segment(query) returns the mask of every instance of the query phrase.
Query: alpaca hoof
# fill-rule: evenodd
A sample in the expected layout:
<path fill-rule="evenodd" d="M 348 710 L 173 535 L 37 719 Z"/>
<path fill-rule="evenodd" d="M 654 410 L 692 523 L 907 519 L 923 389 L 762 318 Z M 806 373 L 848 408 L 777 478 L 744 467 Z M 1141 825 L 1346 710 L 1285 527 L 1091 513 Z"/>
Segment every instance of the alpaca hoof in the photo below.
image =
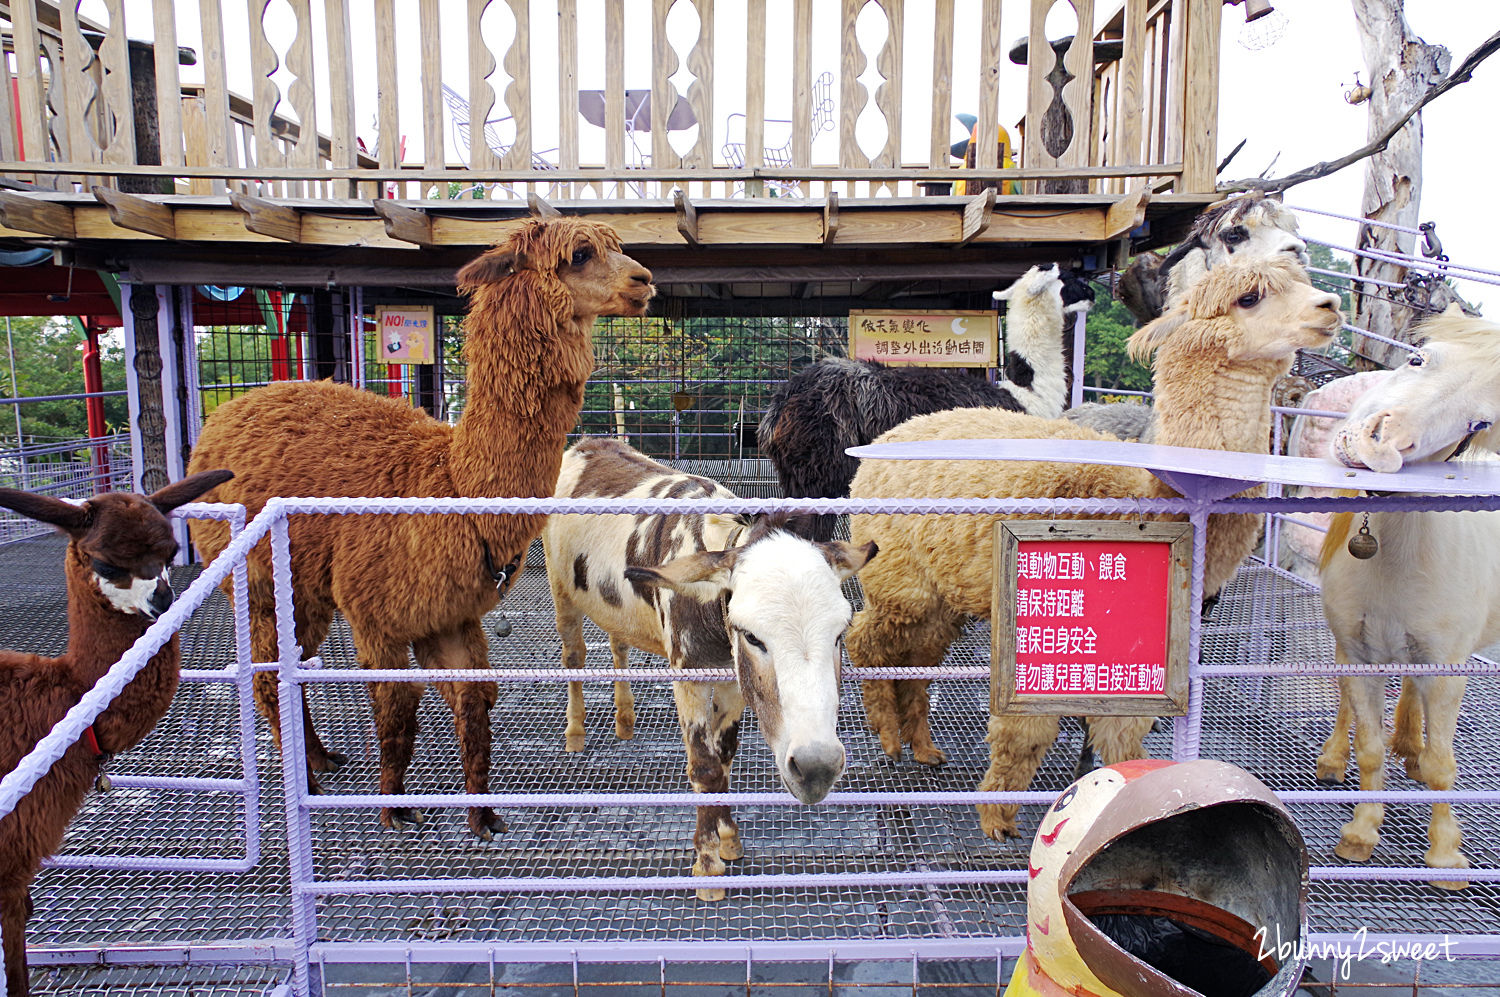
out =
<path fill-rule="evenodd" d="M 504 833 L 509 830 L 507 823 L 491 809 L 486 807 L 469 809 L 468 824 L 471 831 L 482 840 L 491 841 L 493 833 Z"/>
<path fill-rule="evenodd" d="M 413 808 L 398 807 L 396 808 L 383 808 L 381 812 L 380 823 L 387 828 L 397 831 L 403 831 L 408 825 L 414 828 L 421 826 L 425 819 L 421 813 Z"/>
<path fill-rule="evenodd" d="M 946 754 L 940 749 L 930 743 L 924 746 L 913 745 L 913 757 L 918 762 L 932 767 L 940 766 L 946 763 Z"/>
<path fill-rule="evenodd" d="M 1327 760 L 1320 758 L 1317 764 L 1316 780 L 1320 783 L 1326 785 L 1334 785 L 1341 784 L 1345 781 L 1347 765 L 1346 761 Z"/>
<path fill-rule="evenodd" d="M 1420 764 L 1416 758 L 1408 756 L 1405 760 L 1405 772 L 1408 778 L 1414 781 L 1424 783 L 1426 782 L 1422 775 Z"/>
<path fill-rule="evenodd" d="M 741 859 L 744 853 L 741 841 L 737 838 L 727 838 L 721 835 L 719 847 L 719 855 L 721 860 L 727 862 Z"/>
<path fill-rule="evenodd" d="M 584 750 L 586 743 L 586 735 L 580 734 L 575 735 L 570 734 L 565 736 L 565 752 L 572 753 L 580 752 Z"/>
<path fill-rule="evenodd" d="M 722 889 L 699 888 L 696 892 L 699 899 L 704 901 L 713 902 L 719 902 L 725 900 L 726 896 L 726 891 Z"/>
<path fill-rule="evenodd" d="M 887 756 L 894 760 L 899 760 L 902 754 L 903 745 L 898 735 L 889 735 L 882 730 L 879 734 L 882 749 Z"/>
<path fill-rule="evenodd" d="M 1004 841 L 1009 838 L 1019 837 L 1019 832 L 1012 816 L 1005 815 L 1003 805 L 995 804 L 981 804 L 976 807 L 979 814 L 981 830 L 988 837 L 997 841 Z"/>
<path fill-rule="evenodd" d="M 616 722 L 615 731 L 617 739 L 622 740 L 633 740 L 635 731 L 633 720 L 628 723 Z"/>
<path fill-rule="evenodd" d="M 1355 840 L 1345 835 L 1335 847 L 1334 852 L 1337 857 L 1352 862 L 1366 862 L 1371 858 L 1376 842 L 1372 841 Z"/>
<path fill-rule="evenodd" d="M 347 756 L 339 752 L 325 750 L 319 754 L 309 753 L 309 767 L 315 771 L 329 773 L 338 772 L 347 762 Z"/>

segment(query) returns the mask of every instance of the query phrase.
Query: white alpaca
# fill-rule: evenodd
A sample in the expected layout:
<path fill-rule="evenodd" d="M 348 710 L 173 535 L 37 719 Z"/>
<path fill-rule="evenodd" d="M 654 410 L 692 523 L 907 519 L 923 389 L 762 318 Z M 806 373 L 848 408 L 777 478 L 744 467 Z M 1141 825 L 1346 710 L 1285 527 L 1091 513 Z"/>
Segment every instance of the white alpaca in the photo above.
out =
<path fill-rule="evenodd" d="M 1155 352 L 1159 444 L 1265 453 L 1269 437 L 1271 389 L 1298 348 L 1325 346 L 1341 323 L 1337 296 L 1313 289 L 1299 264 L 1280 258 L 1216 267 L 1179 308 L 1134 334 L 1130 347 L 1137 356 Z M 857 515 L 851 518 L 856 541 L 876 540 L 882 554 L 861 576 L 867 607 L 856 616 L 847 641 L 851 660 L 863 667 L 937 666 L 968 617 L 989 616 L 993 579 L 991 551 L 994 516 Z M 1144 469 L 1087 465 L 1011 462 L 864 460 L 850 490 L 853 497 L 1164 497 L 1176 495 Z M 968 409 L 917 418 L 884 435 L 879 442 L 973 438 L 1105 439 L 1102 435 L 1061 420 L 1045 420 L 993 410 Z M 935 765 L 945 758 L 930 740 L 926 680 L 865 682 L 866 713 L 886 752 L 894 757 L 910 742 L 915 759 Z M 1024 790 L 1058 732 L 1058 718 L 1002 716 L 990 719 L 991 764 L 980 789 Z M 1232 577 L 1260 534 L 1257 516 L 1216 515 L 1210 518 L 1205 554 L 1204 595 L 1213 595 Z M 1140 756 L 1142 739 L 1153 718 L 1090 718 L 1090 740 L 1109 764 Z M 981 827 L 992 837 L 1015 835 L 1014 807 L 981 806 Z"/>
<path fill-rule="evenodd" d="M 994 300 L 1007 301 L 1005 332 L 1005 379 L 999 383 L 1015 397 L 1027 414 L 1043 418 L 1058 418 L 1064 410 L 1067 389 L 1060 345 L 1065 311 L 1059 267 L 1055 264 L 1047 268 L 1033 267 L 1007 289 L 993 293 Z"/>
<path fill-rule="evenodd" d="M 1461 664 L 1477 649 L 1500 639 L 1500 512 L 1371 512 L 1368 525 L 1379 549 L 1368 561 L 1350 555 L 1346 543 L 1354 527 L 1354 513 L 1338 513 L 1322 548 L 1321 578 L 1325 616 L 1335 636 L 1338 662 Z M 1500 326 L 1450 310 L 1420 327 L 1426 342 L 1406 365 L 1388 373 L 1357 401 L 1332 441 L 1333 455 L 1349 465 L 1394 471 L 1407 462 L 1447 459 L 1466 437 L 1470 453 L 1493 454 L 1500 445 L 1500 432 L 1488 429 L 1500 414 Z M 1458 772 L 1452 744 L 1467 678 L 1461 676 L 1405 676 L 1395 712 L 1390 749 L 1404 761 L 1407 774 L 1434 790 L 1451 790 Z M 1339 718 L 1317 762 L 1321 781 L 1343 782 L 1349 757 L 1349 726 L 1354 726 L 1354 752 L 1363 791 L 1384 789 L 1385 763 L 1383 676 L 1342 676 Z M 1467 868 L 1460 828 L 1449 804 L 1433 804 L 1425 863 L 1433 868 Z M 1335 854 L 1350 861 L 1367 861 L 1377 844 L 1385 806 L 1361 802 L 1343 831 Z M 1454 890 L 1468 885 L 1460 880 L 1435 883 Z"/>

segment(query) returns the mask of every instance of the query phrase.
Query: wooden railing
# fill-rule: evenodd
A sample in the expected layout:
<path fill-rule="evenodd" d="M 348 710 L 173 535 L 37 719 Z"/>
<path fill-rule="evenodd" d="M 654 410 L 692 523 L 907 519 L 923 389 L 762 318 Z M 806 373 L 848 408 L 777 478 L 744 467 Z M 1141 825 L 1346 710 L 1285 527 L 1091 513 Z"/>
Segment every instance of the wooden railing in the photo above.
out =
<path fill-rule="evenodd" d="M 1097 35 L 1080 30 L 1070 44 L 1047 40 L 1044 25 L 1055 3 L 1072 8 L 1080 25 L 1095 24 L 1095 0 L 1008 0 L 1030 16 L 1024 67 L 1014 64 L 1000 34 L 1001 0 L 839 0 L 745 0 L 746 19 L 723 23 L 712 0 L 555 0 L 556 15 L 534 20 L 530 0 L 322 0 L 249 0 L 249 24 L 228 24 L 219 0 L 200 0 L 197 37 L 178 38 L 174 0 L 153 0 L 149 22 L 126 22 L 124 0 L 104 0 L 105 22 L 82 23 L 72 0 L 0 1 L 13 40 L 15 101 L 0 100 L 0 173 L 14 182 L 69 191 L 99 184 L 141 191 L 321 198 L 446 196 L 660 198 L 679 186 L 694 197 L 910 194 L 958 181 L 1010 180 L 1013 192 L 1118 194 L 1140 188 L 1200 193 L 1213 190 L 1220 0 L 1125 0 Z M 1020 149 L 1016 168 L 1001 169 L 1001 83 L 1026 82 L 1026 104 L 1005 127 Z M 977 114 L 975 166 L 966 170 L 952 155 L 955 110 Z M 179 44 L 197 54 L 197 69 L 179 67 Z"/>

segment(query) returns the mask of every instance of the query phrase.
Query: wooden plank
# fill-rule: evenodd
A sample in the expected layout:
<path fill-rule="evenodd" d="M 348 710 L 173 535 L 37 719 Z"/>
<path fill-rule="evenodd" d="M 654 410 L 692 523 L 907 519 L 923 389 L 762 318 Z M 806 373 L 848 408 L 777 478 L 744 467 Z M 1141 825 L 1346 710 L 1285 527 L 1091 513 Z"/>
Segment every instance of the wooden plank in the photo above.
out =
<path fill-rule="evenodd" d="M 605 0 L 605 55 L 606 77 L 605 110 L 605 167 L 617 171 L 625 162 L 624 99 L 624 0 Z"/>
<path fill-rule="evenodd" d="M 666 28 L 667 15 L 676 0 L 651 0 L 651 70 L 650 113 L 653 126 L 649 135 L 651 165 L 656 168 L 681 166 L 684 162 L 671 148 L 668 128 L 661 125 L 667 121 L 676 101 L 677 93 L 670 79 L 680 70 L 676 54 L 669 41 Z"/>
<path fill-rule="evenodd" d="M 42 92 L 42 77 L 40 67 L 40 40 L 37 28 L 34 0 L 11 0 L 10 5 L 14 43 L 22 151 L 13 158 L 47 160 L 47 131 Z"/>
<path fill-rule="evenodd" d="M 512 81 L 506 87 L 504 104 L 515 125 L 515 137 L 503 160 L 504 168 L 523 169 L 530 167 L 533 148 L 532 125 L 530 35 L 530 0 L 508 0 L 515 21 L 515 34 L 502 62 Z"/>
<path fill-rule="evenodd" d="M 793 0 L 793 92 L 791 153 L 793 166 L 803 168 L 810 166 L 812 161 L 812 55 L 812 19 L 811 0 Z M 809 184 L 805 182 L 799 184 L 803 195 L 808 194 Z"/>
<path fill-rule="evenodd" d="M 176 238 L 172 208 L 136 195 L 124 193 L 95 184 L 92 188 L 92 193 L 108 210 L 110 220 L 117 226 L 170 240 Z"/>
<path fill-rule="evenodd" d="M 823 214 L 823 229 L 822 244 L 826 246 L 834 243 L 839 227 L 839 199 L 836 191 L 830 191 L 827 196 Z"/>
<path fill-rule="evenodd" d="M 698 215 L 695 207 L 681 189 L 675 189 L 673 193 L 673 201 L 677 227 L 678 231 L 690 245 L 699 245 L 700 241 L 698 233 Z"/>
<path fill-rule="evenodd" d="M 375 0 L 375 37 L 377 84 L 377 158 L 382 168 L 395 168 L 401 161 L 400 139 L 398 69 L 396 54 L 395 25 L 393 0 Z M 471 129 L 471 136 L 476 136 L 471 145 L 483 146 L 482 126 L 477 133 Z M 474 39 L 471 37 L 471 52 Z"/>
<path fill-rule="evenodd" d="M 165 165 L 180 165 L 185 162 L 181 94 L 178 57 L 178 46 L 175 22 L 175 6 L 172 0 L 153 0 L 154 54 L 157 88 L 156 94 L 161 163 Z"/>
<path fill-rule="evenodd" d="M 330 139 L 329 160 L 332 166 L 340 168 L 353 167 L 357 161 L 358 146 L 356 137 L 350 17 L 347 0 L 325 0 L 326 43 L 329 61 Z M 341 180 L 333 186 L 336 196 L 351 197 L 356 195 L 356 183 Z"/>
<path fill-rule="evenodd" d="M 1145 213 L 1151 197 L 1149 189 L 1144 185 L 1122 197 L 1107 209 L 1104 226 L 1103 239 L 1110 240 L 1126 235 L 1141 225 L 1145 220 Z"/>
<path fill-rule="evenodd" d="M 533 217 L 544 218 L 561 217 L 561 211 L 542 197 L 534 192 L 528 192 L 526 199 L 530 213 Z"/>
<path fill-rule="evenodd" d="M 839 165 L 848 168 L 864 168 L 870 166 L 870 161 L 858 144 L 855 133 L 857 121 L 869 98 L 864 86 L 859 79 L 866 67 L 867 60 L 859 45 L 856 33 L 856 22 L 866 0 L 843 0 L 842 7 L 840 52 L 841 58 L 839 143 L 840 149 Z"/>
<path fill-rule="evenodd" d="M 301 243 L 302 214 L 298 210 L 258 197 L 231 192 L 229 196 L 231 204 L 244 215 L 244 226 L 246 230 L 284 241 Z"/>
<path fill-rule="evenodd" d="M 579 161 L 578 60 L 578 21 L 577 0 L 558 0 L 559 90 L 559 103 L 561 124 L 559 140 L 559 165 L 564 168 L 576 167 Z M 574 196 L 570 185 L 565 192 L 568 197 Z"/>
<path fill-rule="evenodd" d="M 989 227 L 972 240 L 972 244 L 1001 244 L 1018 241 L 1045 242 L 1103 242 L 1105 210 L 1100 208 L 1086 208 L 1062 214 L 1044 212 L 1032 215 L 1009 212 L 993 215 Z"/>
<path fill-rule="evenodd" d="M 1115 157 L 1111 161 L 1111 165 L 1146 162 L 1142 146 L 1143 102 L 1145 88 L 1146 0 L 1126 0 L 1124 12 L 1124 48 L 1117 79 L 1113 115 L 1113 131 L 1118 140 Z"/>
<path fill-rule="evenodd" d="M 488 79 L 497 66 L 494 55 L 484 42 L 481 31 L 481 19 L 490 0 L 469 0 L 467 15 L 468 54 L 469 62 L 468 100 L 469 104 L 469 165 L 475 169 L 493 169 L 500 165 L 499 158 L 489 146 L 485 136 L 485 124 L 495 103 L 495 95 Z"/>
<path fill-rule="evenodd" d="M 288 85 L 285 97 L 302 126 L 287 158 L 288 165 L 312 168 L 318 166 L 318 128 L 316 114 L 315 78 L 312 47 L 314 34 L 309 0 L 282 0 L 292 8 L 296 22 L 296 33 L 285 55 L 285 67 L 294 77 Z"/>
<path fill-rule="evenodd" d="M 992 188 L 985 190 L 972 198 L 964 208 L 961 235 L 961 244 L 969 243 L 989 228 L 992 220 L 996 191 Z"/>
<path fill-rule="evenodd" d="M 99 150 L 89 124 L 94 120 L 85 103 L 85 92 L 93 93 L 94 86 L 82 69 L 94 60 L 94 55 L 80 34 L 76 4 L 63 3 L 61 9 L 63 51 L 61 67 L 55 65 L 51 83 L 53 107 L 62 107 L 69 149 L 62 152 L 61 159 L 76 164 L 90 164 L 99 162 Z M 58 101 L 56 91 L 60 83 L 62 87 L 62 101 Z"/>
<path fill-rule="evenodd" d="M 976 167 L 980 169 L 999 167 L 999 95 L 1001 66 L 1006 63 L 1001 36 L 1001 0 L 983 0 L 980 39 L 980 66 L 984 68 L 980 75 L 976 140 Z"/>
<path fill-rule="evenodd" d="M 101 160 L 106 163 L 133 164 L 137 162 L 135 140 L 135 109 L 131 89 L 124 8 L 124 0 L 105 0 L 110 25 L 96 55 L 104 72 L 96 99 L 97 126 L 100 130 Z"/>
<path fill-rule="evenodd" d="M 954 0 L 936 0 L 934 12 L 934 41 L 931 84 L 932 93 L 929 153 L 929 165 L 936 168 L 949 165 L 951 157 L 952 72 L 954 29 Z"/>
<path fill-rule="evenodd" d="M 205 103 L 203 97 L 183 97 L 181 101 L 181 118 L 183 129 L 185 165 L 196 166 L 206 165 L 208 159 L 207 144 L 207 125 Z M 214 180 L 194 178 L 189 181 L 189 194 L 194 195 L 211 195 L 216 193 Z"/>
<path fill-rule="evenodd" d="M 279 67 L 279 59 L 267 36 L 263 19 L 266 5 L 251 3 L 248 7 L 249 35 L 252 70 L 251 94 L 253 106 L 254 164 L 260 167 L 273 167 L 286 164 L 286 158 L 276 143 L 272 120 L 273 111 L 280 98 L 279 89 L 271 77 Z"/>
<path fill-rule="evenodd" d="M 9 228 L 65 239 L 75 239 L 74 209 L 68 206 L 19 193 L 0 191 L 0 223 Z"/>
<path fill-rule="evenodd" d="M 1216 183 L 1219 67 L 1218 57 L 1222 6 L 1215 0 L 1184 0 L 1188 6 L 1188 36 L 1185 46 L 1183 69 L 1185 76 L 1192 81 L 1183 109 L 1183 172 L 1180 189 L 1186 192 L 1212 191 Z"/>
<path fill-rule="evenodd" d="M 445 105 L 442 92 L 440 10 L 438 0 L 420 0 L 419 13 L 421 51 L 420 55 L 424 164 L 431 169 L 443 168 L 446 161 L 446 149 L 444 132 L 444 113 Z M 441 198 L 447 196 L 447 188 L 434 184 L 425 184 L 422 189 L 424 198 L 436 190 Z"/>
<path fill-rule="evenodd" d="M 390 199 L 377 199 L 372 202 L 376 213 L 384 222 L 386 233 L 392 238 L 423 246 L 431 246 L 435 244 L 431 217 L 425 210 L 408 207 Z"/>
<path fill-rule="evenodd" d="M 227 61 L 225 57 L 222 9 L 219 0 L 200 0 L 201 43 L 204 49 L 200 54 L 205 76 L 205 124 L 207 163 L 225 166 L 236 166 L 230 125 L 227 77 Z M 214 192 L 226 190 L 226 184 L 216 181 L 212 183 Z"/>
<path fill-rule="evenodd" d="M 766 109 L 766 37 L 767 21 L 766 0 L 748 0 L 747 12 L 746 108 L 744 118 L 744 164 L 752 168 L 763 165 Z M 763 183 L 757 190 L 751 191 L 752 197 L 763 192 Z"/>
<path fill-rule="evenodd" d="M 904 0 L 877 0 L 886 13 L 889 24 L 887 36 L 876 61 L 877 71 L 885 78 L 875 93 L 875 104 L 887 123 L 886 144 L 871 165 L 897 167 L 902 162 L 901 151 L 904 32 Z"/>
<path fill-rule="evenodd" d="M 1185 68 L 1185 41 L 1187 33 L 1187 0 L 1178 0 L 1172 4 L 1168 18 L 1165 22 L 1167 63 L 1163 72 L 1166 83 L 1166 109 L 1164 158 L 1181 163 L 1184 159 L 1183 130 L 1183 109 L 1186 101 L 1187 83 Z M 1186 191 L 1186 187 L 1179 184 L 1179 190 Z"/>

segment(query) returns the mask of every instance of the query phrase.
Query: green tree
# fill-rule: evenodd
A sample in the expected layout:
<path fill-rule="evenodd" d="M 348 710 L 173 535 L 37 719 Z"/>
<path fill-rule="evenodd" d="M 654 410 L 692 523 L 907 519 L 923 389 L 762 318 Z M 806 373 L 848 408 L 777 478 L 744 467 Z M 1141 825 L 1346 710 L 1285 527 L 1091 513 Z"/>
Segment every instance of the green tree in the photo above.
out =
<path fill-rule="evenodd" d="M 80 393 L 84 391 L 83 358 L 86 337 L 78 323 L 62 317 L 9 317 L 10 362 L 15 374 L 14 393 L 9 376 L 0 376 L 0 396 L 25 398 Z M 23 403 L 20 407 L 22 435 L 33 440 L 64 440 L 88 437 L 86 406 L 81 399 Z M 125 390 L 124 344 L 118 336 L 102 336 L 100 348 L 104 391 Z M 105 421 L 112 430 L 126 426 L 129 406 L 124 396 L 104 399 Z M 15 413 L 7 410 L 0 419 L 0 436 L 14 437 Z"/>
<path fill-rule="evenodd" d="M 1096 306 L 1088 315 L 1086 326 L 1087 342 L 1084 366 L 1085 384 L 1101 389 L 1150 391 L 1152 386 L 1150 367 L 1129 360 L 1126 354 L 1126 343 L 1135 330 L 1131 314 L 1120 302 L 1111 300 Z"/>

